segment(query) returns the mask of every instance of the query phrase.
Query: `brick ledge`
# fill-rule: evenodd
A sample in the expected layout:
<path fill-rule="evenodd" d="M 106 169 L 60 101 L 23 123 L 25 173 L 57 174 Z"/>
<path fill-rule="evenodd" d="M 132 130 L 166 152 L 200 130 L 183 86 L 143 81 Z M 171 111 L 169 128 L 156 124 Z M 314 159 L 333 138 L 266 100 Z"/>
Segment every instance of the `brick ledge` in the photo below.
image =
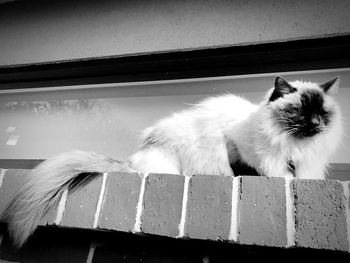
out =
<path fill-rule="evenodd" d="M 97 178 L 85 187 L 68 194 L 67 200 L 63 204 L 64 209 L 52 208 L 42 221 L 40 225 L 52 225 L 88 229 L 100 229 L 125 232 L 141 233 L 180 238 L 214 240 L 231 242 L 237 244 L 277 247 L 295 247 L 343 251 L 350 252 L 350 221 L 349 202 L 350 182 L 341 182 L 334 180 L 286 180 L 282 178 L 253 177 L 247 176 L 233 178 L 229 177 L 196 175 L 187 179 L 180 175 L 151 174 L 146 177 L 135 173 L 110 173 Z M 0 214 L 29 170 L 0 170 Z"/>

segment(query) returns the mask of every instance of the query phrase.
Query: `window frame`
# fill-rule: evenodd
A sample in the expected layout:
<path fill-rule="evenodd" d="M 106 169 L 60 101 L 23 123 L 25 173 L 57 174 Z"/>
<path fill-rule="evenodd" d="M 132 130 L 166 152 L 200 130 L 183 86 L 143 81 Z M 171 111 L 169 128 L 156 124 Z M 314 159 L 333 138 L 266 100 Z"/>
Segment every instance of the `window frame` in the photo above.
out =
<path fill-rule="evenodd" d="M 0 90 L 9 90 L 35 88 L 95 84 L 166 80 L 212 77 L 267 73 L 342 68 L 350 67 L 350 35 L 324 38 L 297 40 L 292 41 L 211 48 L 206 48 L 193 50 L 173 51 L 145 54 L 91 58 L 63 61 L 56 61 L 31 64 L 0 66 Z"/>

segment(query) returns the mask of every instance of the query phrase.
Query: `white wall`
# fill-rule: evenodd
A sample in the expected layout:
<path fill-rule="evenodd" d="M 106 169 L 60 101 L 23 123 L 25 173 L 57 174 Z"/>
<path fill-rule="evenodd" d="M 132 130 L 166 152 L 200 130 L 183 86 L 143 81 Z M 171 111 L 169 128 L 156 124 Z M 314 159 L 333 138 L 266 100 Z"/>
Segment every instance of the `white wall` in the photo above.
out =
<path fill-rule="evenodd" d="M 350 33 L 350 0 L 291 0 L 287 1 L 273 0 L 256 1 L 238 0 L 233 1 L 223 0 L 210 0 L 204 1 L 198 0 L 178 1 L 156 0 L 127 0 L 123 1 L 107 0 L 92 1 L 84 0 L 77 1 L 51 0 L 18 1 L 0 5 L 0 65 L 6 65 L 64 60 L 92 57 L 109 56 L 201 48 L 220 46 L 227 46 L 295 39 L 311 38 L 346 34 Z"/>

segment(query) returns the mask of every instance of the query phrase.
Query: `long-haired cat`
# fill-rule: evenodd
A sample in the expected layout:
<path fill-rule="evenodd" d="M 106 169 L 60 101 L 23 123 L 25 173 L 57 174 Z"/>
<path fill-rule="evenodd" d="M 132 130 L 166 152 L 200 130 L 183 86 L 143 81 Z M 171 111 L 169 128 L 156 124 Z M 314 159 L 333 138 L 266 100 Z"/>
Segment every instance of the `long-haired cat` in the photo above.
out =
<path fill-rule="evenodd" d="M 260 175 L 273 177 L 286 176 L 320 179 L 325 178 L 327 163 L 330 155 L 336 149 L 342 133 L 341 116 L 338 106 L 332 96 L 338 90 L 338 78 L 319 85 L 314 83 L 297 81 L 290 83 L 278 76 L 273 87 L 268 91 L 264 100 L 258 106 L 242 98 L 232 95 L 227 95 L 209 98 L 188 109 L 161 120 L 143 132 L 139 150 L 125 162 L 119 162 L 101 155 L 79 151 L 72 151 L 44 161 L 32 171 L 27 180 L 4 212 L 3 217 L 8 223 L 9 232 L 17 246 L 21 246 L 35 229 L 42 216 L 58 201 L 65 190 L 71 189 L 96 176 L 100 173 L 114 171 L 133 171 L 145 173 L 168 173 L 188 175 L 201 174 L 234 176 L 231 167 L 240 162 L 255 169 Z"/>

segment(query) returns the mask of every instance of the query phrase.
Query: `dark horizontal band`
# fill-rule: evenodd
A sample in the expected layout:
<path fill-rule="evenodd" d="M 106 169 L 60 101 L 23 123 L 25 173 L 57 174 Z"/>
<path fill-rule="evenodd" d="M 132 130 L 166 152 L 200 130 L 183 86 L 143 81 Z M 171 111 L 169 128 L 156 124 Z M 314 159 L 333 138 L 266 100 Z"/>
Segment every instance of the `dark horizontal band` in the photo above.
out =
<path fill-rule="evenodd" d="M 0 67 L 0 89 L 15 89 L 43 87 L 53 87 L 71 85 L 96 84 L 179 79 L 207 77 L 278 72 L 324 69 L 350 67 L 350 35 L 334 37 L 259 44 L 203 49 L 197 50 L 144 54 L 125 56 L 92 58 L 77 60 L 49 62 L 45 63 L 22 65 L 6 66 Z"/>

